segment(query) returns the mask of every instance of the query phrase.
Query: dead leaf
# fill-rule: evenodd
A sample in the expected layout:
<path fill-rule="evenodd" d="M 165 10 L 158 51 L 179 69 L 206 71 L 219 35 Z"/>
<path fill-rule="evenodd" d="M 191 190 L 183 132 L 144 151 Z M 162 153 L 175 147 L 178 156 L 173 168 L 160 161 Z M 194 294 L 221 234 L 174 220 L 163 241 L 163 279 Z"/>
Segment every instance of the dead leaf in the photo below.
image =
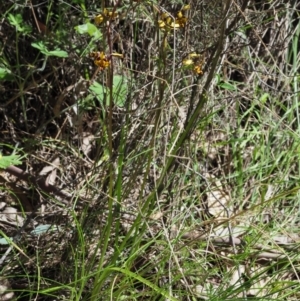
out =
<path fill-rule="evenodd" d="M 24 222 L 24 218 L 18 214 L 18 212 L 16 208 L 10 207 L 6 207 L 0 214 L 0 220 L 12 225 L 20 227 L 22 226 Z"/>
<path fill-rule="evenodd" d="M 55 158 L 51 163 L 51 165 L 45 166 L 41 171 L 39 174 L 40 176 L 47 175 L 53 170 L 57 168 L 59 168 L 60 164 L 60 160 L 59 157 Z"/>
<path fill-rule="evenodd" d="M 56 184 L 55 183 L 55 181 L 57 174 L 57 169 L 53 169 L 52 171 L 48 176 L 46 180 L 46 183 L 52 185 Z"/>
<path fill-rule="evenodd" d="M 60 165 L 60 161 L 59 157 L 56 157 L 51 163 L 51 165 L 45 166 L 39 174 L 40 176 L 47 175 L 48 175 L 46 179 L 46 184 L 54 185 L 55 183 L 56 178 L 57 174 L 57 167 L 58 169 Z"/>
<path fill-rule="evenodd" d="M 0 300 L 3 301 L 15 300 L 14 296 L 14 292 L 11 291 L 11 287 L 10 283 L 7 278 L 1 277 L 0 280 Z"/>
<path fill-rule="evenodd" d="M 83 153 L 87 156 L 90 154 L 92 149 L 94 140 L 95 140 L 95 136 L 93 134 L 83 133 L 83 137 L 82 144 L 81 148 Z"/>

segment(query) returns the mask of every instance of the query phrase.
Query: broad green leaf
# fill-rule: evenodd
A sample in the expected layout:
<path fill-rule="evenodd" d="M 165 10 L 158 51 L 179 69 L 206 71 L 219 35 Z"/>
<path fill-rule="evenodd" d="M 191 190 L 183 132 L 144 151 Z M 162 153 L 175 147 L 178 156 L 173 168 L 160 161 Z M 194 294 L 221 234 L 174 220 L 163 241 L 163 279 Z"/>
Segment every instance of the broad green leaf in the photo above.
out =
<path fill-rule="evenodd" d="M 113 95 L 114 101 L 117 106 L 122 107 L 124 106 L 127 94 L 127 82 L 125 78 L 119 75 L 115 75 L 113 79 Z M 89 87 L 90 91 L 94 92 L 96 95 L 99 101 L 102 105 L 106 105 L 108 104 L 103 102 L 106 98 L 106 94 L 108 94 L 109 89 L 100 84 L 96 82 L 95 82 Z"/>
<path fill-rule="evenodd" d="M 5 238 L 1 238 L 0 241 L 0 245 L 9 245 L 9 240 L 8 240 Z M 12 239 L 11 237 L 10 239 Z"/>
<path fill-rule="evenodd" d="M 12 80 L 14 79 L 13 75 L 12 75 L 10 70 L 4 67 L 0 67 L 0 80 L 8 80 L 6 81 Z"/>
<path fill-rule="evenodd" d="M 107 93 L 107 88 L 97 82 L 95 82 L 90 86 L 89 90 L 95 93 L 98 99 L 103 106 L 103 102 L 105 98 L 105 94 Z"/>
<path fill-rule="evenodd" d="M 46 47 L 42 41 L 37 41 L 39 42 L 35 42 L 31 43 L 31 46 L 40 50 L 42 53 L 47 54 L 48 52 L 47 48 Z"/>
<path fill-rule="evenodd" d="M 58 49 L 57 50 L 49 51 L 48 50 L 48 55 L 51 56 L 64 57 L 68 57 L 68 53 L 65 51 Z"/>
<path fill-rule="evenodd" d="M 232 84 L 227 82 L 222 82 L 224 83 L 220 83 L 218 86 L 223 89 L 226 90 L 231 91 L 235 91 L 237 90 L 236 86 Z"/>
<path fill-rule="evenodd" d="M 42 41 L 37 41 L 39 42 L 35 42 L 31 43 L 32 47 L 39 49 L 42 53 L 48 56 L 66 57 L 68 57 L 68 53 L 65 51 L 58 49 L 60 48 L 53 50 L 49 51 L 45 45 Z"/>
<path fill-rule="evenodd" d="M 75 27 L 75 31 L 76 29 L 79 34 L 87 34 L 95 38 L 99 38 L 98 39 L 102 38 L 102 35 L 98 28 L 93 24 L 89 23 L 87 23 L 85 24 L 79 25 Z"/>
<path fill-rule="evenodd" d="M 221 77 L 220 74 L 217 74 L 216 77 L 217 83 L 216 83 L 219 88 L 221 88 L 225 90 L 232 91 L 237 91 L 237 88 L 234 81 L 224 82 Z"/>
<path fill-rule="evenodd" d="M 10 24 L 17 27 L 18 26 L 22 23 L 23 20 L 21 14 L 15 14 L 17 15 L 9 14 L 8 15 L 8 20 Z"/>
<path fill-rule="evenodd" d="M 15 14 L 17 15 L 9 14 L 8 15 L 8 20 L 11 25 L 15 26 L 17 31 L 22 32 L 26 34 L 31 32 L 32 30 L 30 26 L 26 24 L 21 24 L 23 23 L 23 19 L 21 14 Z"/>
<path fill-rule="evenodd" d="M 76 4 L 84 4 L 84 0 L 73 0 L 72 2 Z"/>
<path fill-rule="evenodd" d="M 115 75 L 113 79 L 113 89 L 114 99 L 117 106 L 122 107 L 124 106 L 126 100 L 127 92 L 127 81 L 124 77 L 119 75 Z"/>

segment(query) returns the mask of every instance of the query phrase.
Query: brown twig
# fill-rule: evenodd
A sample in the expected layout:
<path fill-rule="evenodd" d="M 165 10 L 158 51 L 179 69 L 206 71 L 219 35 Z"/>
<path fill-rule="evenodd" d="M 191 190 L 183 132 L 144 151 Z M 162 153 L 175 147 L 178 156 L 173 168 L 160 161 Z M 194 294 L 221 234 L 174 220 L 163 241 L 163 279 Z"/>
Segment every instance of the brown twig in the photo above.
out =
<path fill-rule="evenodd" d="M 43 179 L 38 179 L 30 174 L 15 166 L 9 166 L 9 167 L 5 169 L 5 171 L 19 179 L 23 180 L 32 184 L 39 187 L 43 192 L 50 194 L 52 193 L 54 195 L 62 198 L 63 200 L 61 201 L 68 201 L 64 203 L 66 203 L 72 200 L 73 196 L 63 191 L 48 183 Z"/>

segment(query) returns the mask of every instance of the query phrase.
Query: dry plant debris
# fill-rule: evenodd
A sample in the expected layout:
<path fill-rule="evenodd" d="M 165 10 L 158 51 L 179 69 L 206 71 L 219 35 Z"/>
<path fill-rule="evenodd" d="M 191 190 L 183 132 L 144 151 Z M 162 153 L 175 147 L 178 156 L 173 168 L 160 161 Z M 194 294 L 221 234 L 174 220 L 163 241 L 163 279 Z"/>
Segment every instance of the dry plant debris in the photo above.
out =
<path fill-rule="evenodd" d="M 0 83 L 1 99 L 0 110 L 1 156 L 8 157 L 15 149 L 25 155 L 19 167 L 11 166 L 1 171 L 0 184 L 0 261 L 2 272 L 0 283 L 0 300 L 55 300 L 230 300 L 256 298 L 263 300 L 299 300 L 299 203 L 298 170 L 299 164 L 298 67 L 299 63 L 298 28 L 299 5 L 297 1 L 192 1 L 188 3 L 131 1 L 97 2 L 93 0 L 67 2 L 58 0 L 59 5 L 33 0 L 28 3 L 2 1 L 0 5 Z"/>

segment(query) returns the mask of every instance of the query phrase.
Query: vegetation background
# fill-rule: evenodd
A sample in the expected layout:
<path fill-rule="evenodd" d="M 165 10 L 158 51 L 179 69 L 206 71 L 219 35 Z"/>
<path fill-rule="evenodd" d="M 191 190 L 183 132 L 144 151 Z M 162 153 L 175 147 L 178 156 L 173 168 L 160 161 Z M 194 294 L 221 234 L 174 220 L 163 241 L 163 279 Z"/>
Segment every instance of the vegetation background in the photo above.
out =
<path fill-rule="evenodd" d="M 1 133 L 0 180 L 0 300 L 246 300 L 300 300 L 299 257 L 299 184 L 300 142 L 299 85 L 299 3 L 295 0 L 204 0 L 200 1 L 104 0 L 52 0 L 38 1 L 9 0 L 0 2 L 0 129 Z"/>

